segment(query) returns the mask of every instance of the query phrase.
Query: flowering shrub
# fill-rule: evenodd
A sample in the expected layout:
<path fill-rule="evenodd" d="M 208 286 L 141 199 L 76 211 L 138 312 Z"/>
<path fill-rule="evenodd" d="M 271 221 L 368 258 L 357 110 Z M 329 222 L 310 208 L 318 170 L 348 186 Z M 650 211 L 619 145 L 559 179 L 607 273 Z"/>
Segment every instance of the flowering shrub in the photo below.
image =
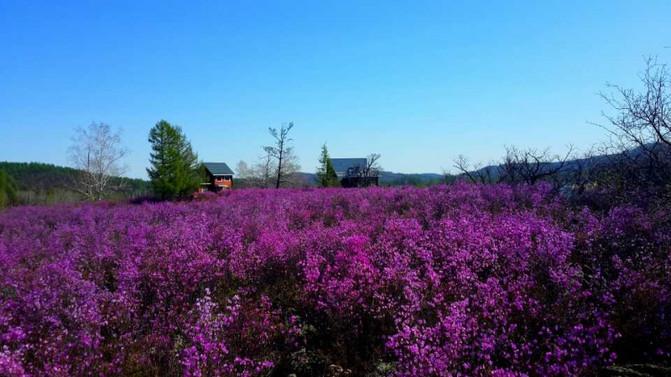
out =
<path fill-rule="evenodd" d="M 186 203 L 102 204 L 75 206 L 14 208 L 0 214 L 0 375 L 18 376 L 155 375 L 219 376 L 322 375 L 335 364 L 357 375 L 438 376 L 560 376 L 589 375 L 614 362 L 667 362 L 671 356 L 671 220 L 668 210 L 619 206 L 604 214 L 571 207 L 543 186 L 527 187 L 457 185 L 433 188 L 286 190 L 239 190 Z"/>

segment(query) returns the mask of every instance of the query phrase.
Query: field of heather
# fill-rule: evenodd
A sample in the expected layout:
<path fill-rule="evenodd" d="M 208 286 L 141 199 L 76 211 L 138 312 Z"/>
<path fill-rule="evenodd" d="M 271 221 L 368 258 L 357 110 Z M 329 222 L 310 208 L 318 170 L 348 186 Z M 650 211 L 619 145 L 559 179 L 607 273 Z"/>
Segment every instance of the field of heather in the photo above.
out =
<path fill-rule="evenodd" d="M 239 190 L 186 203 L 109 204 L 12 208 L 0 214 L 0 375 L 69 376 L 129 375 L 136 376 L 324 376 L 557 376 L 592 375 L 609 364 L 667 361 L 671 351 L 671 215 L 660 210 L 619 207 L 602 214 L 571 206 L 551 194 L 547 186 L 527 187 L 456 185 L 430 188 L 289 190 Z"/>

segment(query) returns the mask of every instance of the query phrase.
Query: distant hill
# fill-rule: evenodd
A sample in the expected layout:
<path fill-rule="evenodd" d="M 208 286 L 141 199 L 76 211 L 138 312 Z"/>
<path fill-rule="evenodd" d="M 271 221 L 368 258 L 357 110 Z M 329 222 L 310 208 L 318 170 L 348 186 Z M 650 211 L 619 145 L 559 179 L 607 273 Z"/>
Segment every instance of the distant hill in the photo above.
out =
<path fill-rule="evenodd" d="M 379 181 L 380 185 L 387 186 L 412 185 L 417 186 L 423 186 L 444 183 L 445 179 L 444 175 L 435 173 L 412 173 L 411 174 L 382 171 L 379 177 Z M 303 184 L 307 186 L 317 186 L 317 178 L 315 173 L 299 172 L 295 174 Z"/>
<path fill-rule="evenodd" d="M 630 158 L 635 158 L 644 155 L 643 147 L 638 147 L 620 153 L 610 154 L 599 154 L 584 158 L 571 159 L 566 161 L 562 170 L 563 174 L 575 172 L 581 169 L 586 170 L 607 166 L 621 159 L 626 155 Z M 478 175 L 482 174 L 489 177 L 496 182 L 502 171 L 502 165 L 489 165 L 470 172 Z M 560 162 L 545 162 L 541 163 L 541 171 L 553 170 L 559 166 Z M 645 148 L 667 148 L 663 145 L 647 144 Z M 462 176 L 465 174 L 460 174 L 457 176 Z"/>
<path fill-rule="evenodd" d="M 16 181 L 19 191 L 19 199 L 24 204 L 45 204 L 69 202 L 76 202 L 82 200 L 82 196 L 75 190 L 75 179 L 79 171 L 75 169 L 46 163 L 32 162 L 6 162 L 0 162 L 0 170 L 4 170 Z M 380 185 L 387 186 L 406 185 L 425 186 L 444 182 L 444 176 L 436 173 L 423 173 L 409 174 L 384 171 L 380 176 Z M 112 193 L 111 198 L 116 199 L 130 198 L 147 195 L 150 191 L 149 182 L 141 179 L 135 179 L 123 177 L 115 177 L 112 182 L 112 186 L 124 187 Z M 296 174 L 301 185 L 306 186 L 317 186 L 316 174 L 300 172 Z"/>
<path fill-rule="evenodd" d="M 608 156 L 598 156 L 569 160 L 566 161 L 562 170 L 563 173 L 568 173 L 576 171 L 581 168 L 586 169 L 608 162 Z M 475 176 L 483 176 L 488 177 L 494 182 L 498 180 L 502 172 L 503 172 L 502 165 L 489 165 L 470 172 Z M 561 164 L 558 162 L 544 162 L 540 164 L 540 171 L 550 171 L 558 167 Z M 464 177 L 466 174 L 458 174 L 457 177 Z"/>
<path fill-rule="evenodd" d="M 399 173 L 383 171 L 380 176 L 380 184 L 393 186 L 398 185 L 409 185 L 422 186 L 445 183 L 445 177 L 443 174 L 431 173 Z"/>
<path fill-rule="evenodd" d="M 0 170 L 4 170 L 16 181 L 19 191 L 19 199 L 26 204 L 39 204 L 63 202 L 73 202 L 81 200 L 81 197 L 74 188 L 75 179 L 79 171 L 75 169 L 51 164 L 34 162 L 0 162 Z M 112 198 L 128 198 L 146 194 L 149 189 L 148 181 L 123 177 L 114 177 L 112 181 L 112 186 L 123 187 L 112 193 Z"/>

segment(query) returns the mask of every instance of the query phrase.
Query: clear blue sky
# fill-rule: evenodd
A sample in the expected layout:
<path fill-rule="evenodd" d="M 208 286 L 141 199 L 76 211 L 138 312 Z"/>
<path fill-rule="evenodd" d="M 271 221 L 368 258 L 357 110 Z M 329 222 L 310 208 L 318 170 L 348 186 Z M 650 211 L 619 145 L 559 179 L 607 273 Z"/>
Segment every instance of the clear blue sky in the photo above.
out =
<path fill-rule="evenodd" d="M 406 1 L 145 1 L 0 1 L 0 160 L 48 162 L 67 165 L 66 153 L 74 128 L 98 120 L 123 129 L 123 140 L 131 152 L 127 160 L 130 176 L 144 177 L 149 155 L 147 132 L 161 118 L 182 126 L 202 160 L 236 162 L 240 160 L 253 161 L 261 154 L 260 145 L 268 142 L 267 127 L 294 120 L 296 149 L 303 171 L 315 171 L 320 145 L 326 141 L 333 156 L 361 156 L 378 151 L 384 169 L 402 172 L 441 172 L 459 153 L 484 162 L 500 157 L 506 143 L 564 151 L 568 143 L 583 149 L 606 138 L 603 131 L 587 123 L 600 120 L 604 104 L 597 95 L 607 82 L 634 85 L 647 55 L 657 55 L 662 62 L 671 62 L 671 21 L 671 1 Z"/>

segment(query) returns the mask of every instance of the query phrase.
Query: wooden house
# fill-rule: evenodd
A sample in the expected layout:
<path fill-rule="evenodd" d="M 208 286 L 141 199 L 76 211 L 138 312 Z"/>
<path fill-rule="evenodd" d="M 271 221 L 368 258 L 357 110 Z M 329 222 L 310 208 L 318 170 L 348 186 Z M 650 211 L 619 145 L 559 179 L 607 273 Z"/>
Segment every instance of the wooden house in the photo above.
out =
<path fill-rule="evenodd" d="M 331 162 L 342 187 L 364 187 L 373 185 L 377 186 L 379 183 L 378 172 L 371 169 L 367 158 L 330 158 Z"/>
<path fill-rule="evenodd" d="M 200 184 L 199 192 L 203 192 L 207 191 L 214 192 L 218 192 L 227 189 L 231 189 L 233 186 L 233 177 L 234 173 L 225 162 L 204 162 L 203 165 L 207 179 L 207 181 Z"/>

